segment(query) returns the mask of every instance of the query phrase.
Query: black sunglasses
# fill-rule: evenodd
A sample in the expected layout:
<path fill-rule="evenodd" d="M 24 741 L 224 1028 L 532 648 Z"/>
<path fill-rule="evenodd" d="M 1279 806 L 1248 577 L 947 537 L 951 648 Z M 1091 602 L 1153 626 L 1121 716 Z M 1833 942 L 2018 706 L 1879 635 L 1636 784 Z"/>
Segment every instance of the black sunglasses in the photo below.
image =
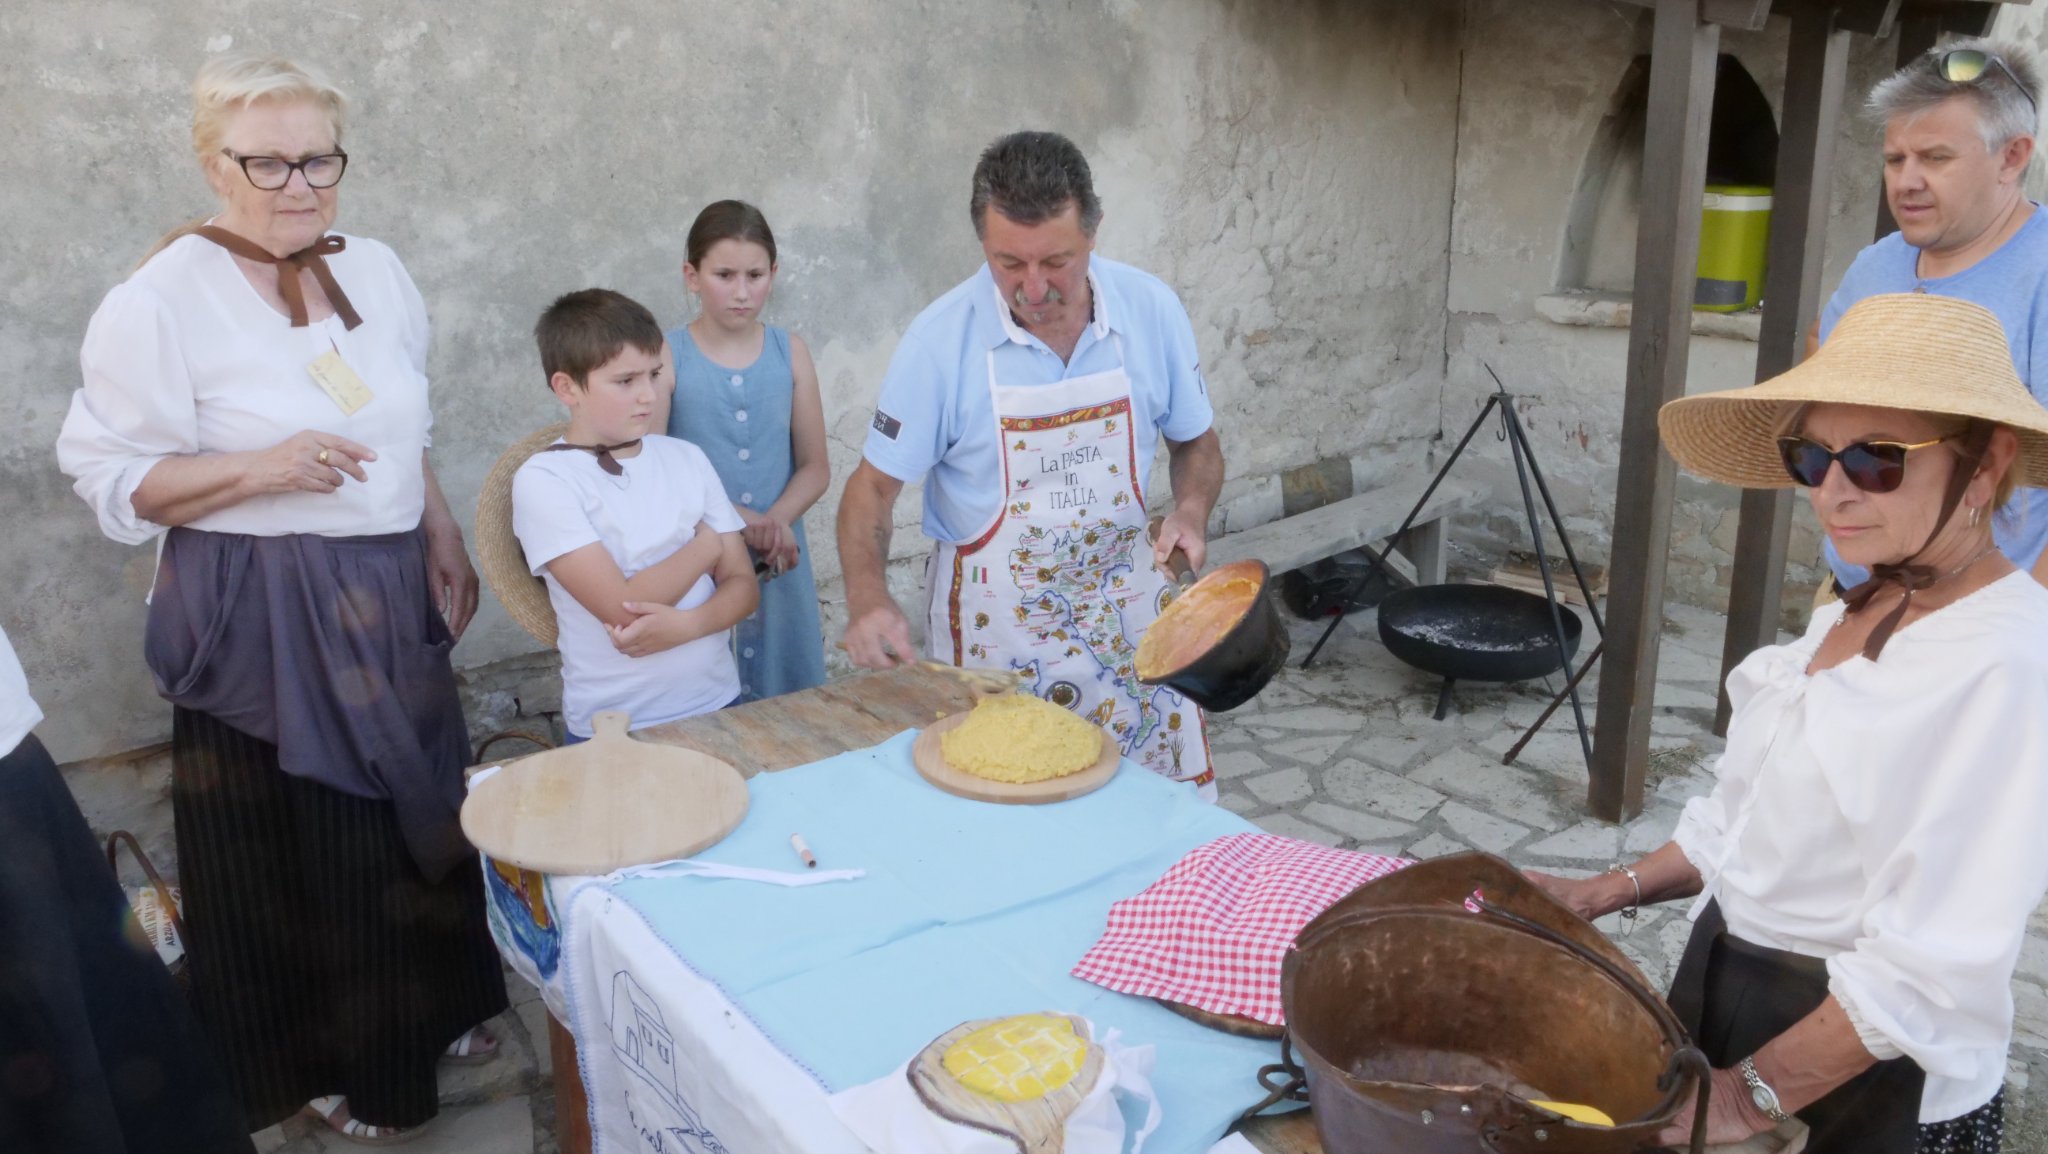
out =
<path fill-rule="evenodd" d="M 1936 60 L 1936 72 L 1943 79 L 1954 84 L 1970 84 L 1981 78 L 1989 67 L 1997 67 L 2028 100 L 2038 117 L 2039 109 L 2034 95 L 1999 55 L 1976 49 L 1955 49 L 1941 54 Z"/>
<path fill-rule="evenodd" d="M 1903 481 L 1907 455 L 1913 451 L 1933 446 L 1953 438 L 1951 434 L 1917 443 L 1879 441 L 1856 442 L 1835 452 L 1806 437 L 1781 436 L 1778 440 L 1781 459 L 1790 477 L 1802 487 L 1817 488 L 1822 484 L 1832 464 L 1839 461 L 1849 482 L 1859 490 L 1870 493 L 1888 493 L 1896 490 Z"/>

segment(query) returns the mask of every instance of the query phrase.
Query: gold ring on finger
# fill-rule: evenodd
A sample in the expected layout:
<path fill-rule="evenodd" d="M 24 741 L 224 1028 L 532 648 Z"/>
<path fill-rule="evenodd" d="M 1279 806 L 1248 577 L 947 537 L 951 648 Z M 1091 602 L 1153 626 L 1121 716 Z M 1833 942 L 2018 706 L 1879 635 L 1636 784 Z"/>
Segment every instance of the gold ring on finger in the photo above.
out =
<path fill-rule="evenodd" d="M 328 464 L 330 457 L 329 450 L 322 448 L 316 457 L 317 462 L 323 465 Z"/>

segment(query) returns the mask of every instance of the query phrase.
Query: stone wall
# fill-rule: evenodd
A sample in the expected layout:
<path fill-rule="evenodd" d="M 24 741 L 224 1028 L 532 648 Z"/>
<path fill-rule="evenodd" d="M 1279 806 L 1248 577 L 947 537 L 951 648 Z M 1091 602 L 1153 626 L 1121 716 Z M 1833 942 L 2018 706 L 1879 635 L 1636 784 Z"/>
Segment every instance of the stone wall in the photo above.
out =
<path fill-rule="evenodd" d="M 0 360 L 15 376 L 0 400 L 0 487 L 7 491 L 0 611 L 48 716 L 41 736 L 67 762 L 142 748 L 165 738 L 169 719 L 137 657 L 151 553 L 107 543 L 55 467 L 51 448 L 77 376 L 75 351 L 93 307 L 164 229 L 211 208 L 186 142 L 188 80 L 206 54 L 230 47 L 283 51 L 322 65 L 355 99 L 339 228 L 390 242 L 420 285 L 432 313 L 436 470 L 464 522 L 496 453 L 555 415 L 527 335 L 537 311 L 558 292 L 599 283 L 636 295 L 672 325 L 691 315 L 678 273 L 683 233 L 699 205 L 729 195 L 761 203 L 779 233 L 783 275 L 769 318 L 806 336 L 818 359 L 836 477 L 852 469 L 880 379 L 901 330 L 925 303 L 973 271 L 981 258 L 963 209 L 976 152 L 1001 132 L 1033 125 L 1068 132 L 1090 156 L 1107 210 L 1100 250 L 1155 271 L 1180 289 L 1193 315 L 1230 465 L 1229 506 L 1241 522 L 1278 513 L 1277 471 L 1322 457 L 1369 457 L 1383 468 L 1420 457 L 1437 428 L 1458 81 L 1441 56 L 1458 39 L 1459 6 L 1337 0 L 1194 0 L 1164 8 L 1121 0 L 854 6 L 817 2 L 735 7 L 697 0 L 427 7 L 381 0 L 353 4 L 22 0 L 0 8 L 0 175 L 10 227 L 0 231 Z M 534 646 L 488 597 L 455 661 L 478 668 L 533 652 Z M 836 629 L 835 485 L 809 522 L 829 617 Z M 916 569 L 918 499 L 900 505 L 899 569 Z"/>

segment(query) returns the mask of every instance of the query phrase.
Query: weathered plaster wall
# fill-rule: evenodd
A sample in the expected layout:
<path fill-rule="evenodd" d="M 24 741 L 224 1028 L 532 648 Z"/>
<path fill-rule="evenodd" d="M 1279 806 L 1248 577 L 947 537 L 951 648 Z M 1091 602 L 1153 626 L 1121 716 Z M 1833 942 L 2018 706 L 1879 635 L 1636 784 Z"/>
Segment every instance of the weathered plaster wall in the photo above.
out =
<path fill-rule="evenodd" d="M 1445 424 L 1448 432 L 1468 421 L 1492 386 L 1481 364 L 1489 364 L 1519 392 L 1530 433 L 1575 537 L 1586 553 L 1604 561 L 1613 509 L 1628 331 L 1560 326 L 1537 315 L 1535 300 L 1558 289 L 1566 212 L 1602 115 L 1632 58 L 1648 50 L 1649 16 L 1635 5 L 1568 0 L 1549 6 L 1475 0 L 1468 13 L 1450 294 Z M 1879 196 L 1878 129 L 1860 114 L 1861 95 L 1894 66 L 1896 41 L 1854 40 L 1847 88 L 1853 99 L 1838 132 L 1823 289 L 1830 292 L 1857 251 L 1872 239 Z M 1669 596 L 1702 605 L 1724 607 L 1735 530 L 1735 492 L 1680 475 L 1668 580 Z M 1756 344 L 1738 339 L 1694 336 L 1690 345 L 1689 393 L 1741 386 L 1754 379 Z M 1738 57 L 1776 108 L 1782 94 L 1788 21 L 1777 17 L 1759 33 L 1723 32 L 1722 50 Z M 1809 512 L 1801 505 L 1789 559 L 1788 610 L 1804 605 L 1817 578 L 1818 543 Z M 1527 538 L 1517 519 L 1498 517 L 1466 543 L 1481 554 Z M 1503 452 L 1488 451 L 1484 466 L 1509 493 L 1514 483 Z"/>
<path fill-rule="evenodd" d="M 437 470 L 465 523 L 483 475 L 500 449 L 553 416 L 527 336 L 539 307 L 562 290 L 603 283 L 641 298 L 671 325 L 689 316 L 677 273 L 683 231 L 701 203 L 732 194 L 760 202 L 778 229 L 784 276 L 770 318 L 805 334 L 818 357 L 837 476 L 849 471 L 898 332 L 921 307 L 980 261 L 963 208 L 976 151 L 998 133 L 1029 125 L 1065 130 L 1090 154 L 1107 210 L 1101 250 L 1156 271 L 1181 290 L 1195 320 L 1233 478 L 1219 520 L 1258 521 L 1279 511 L 1273 472 L 1325 456 L 1354 457 L 1367 480 L 1420 460 L 1439 423 L 1459 77 L 1443 63 L 1459 36 L 1460 6 L 1381 0 L 1193 0 L 1168 6 L 1097 0 L 863 6 L 810 2 L 736 7 L 695 0 L 439 7 L 371 0 L 352 4 L 15 0 L 0 11 L 0 181 L 9 225 L 0 236 L 0 361 L 12 378 L 0 393 L 0 614 L 50 718 L 39 732 L 61 760 L 133 749 L 163 738 L 168 719 L 138 659 L 150 553 L 106 543 L 54 467 L 51 447 L 76 377 L 76 347 L 92 309 L 162 230 L 211 207 L 185 142 L 189 76 L 211 50 L 271 48 L 321 63 L 356 99 L 339 228 L 387 240 L 407 262 L 433 313 Z M 456 661 L 478 667 L 534 648 L 488 598 Z M 837 487 L 810 522 L 828 604 L 838 596 L 829 525 Z M 900 506 L 899 573 L 922 551 L 914 496 Z"/>

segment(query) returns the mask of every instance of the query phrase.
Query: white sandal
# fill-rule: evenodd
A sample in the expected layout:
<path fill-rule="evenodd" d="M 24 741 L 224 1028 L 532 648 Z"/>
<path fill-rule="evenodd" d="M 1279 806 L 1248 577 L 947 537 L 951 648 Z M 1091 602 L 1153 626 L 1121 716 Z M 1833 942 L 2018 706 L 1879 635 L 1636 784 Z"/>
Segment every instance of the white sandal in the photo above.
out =
<path fill-rule="evenodd" d="M 393 1145 L 409 1141 L 417 1137 L 425 1127 L 397 1128 L 364 1123 L 350 1115 L 337 1122 L 334 1115 L 345 1111 L 346 1097 L 341 1095 L 329 1095 L 313 1099 L 302 1109 L 302 1113 L 326 1125 L 332 1132 L 350 1142 L 372 1146 Z"/>
<path fill-rule="evenodd" d="M 499 1039 L 487 1031 L 483 1025 L 478 1025 L 465 1032 L 444 1050 L 442 1059 L 453 1064 L 474 1065 L 490 1061 L 497 1056 L 501 1047 Z"/>

